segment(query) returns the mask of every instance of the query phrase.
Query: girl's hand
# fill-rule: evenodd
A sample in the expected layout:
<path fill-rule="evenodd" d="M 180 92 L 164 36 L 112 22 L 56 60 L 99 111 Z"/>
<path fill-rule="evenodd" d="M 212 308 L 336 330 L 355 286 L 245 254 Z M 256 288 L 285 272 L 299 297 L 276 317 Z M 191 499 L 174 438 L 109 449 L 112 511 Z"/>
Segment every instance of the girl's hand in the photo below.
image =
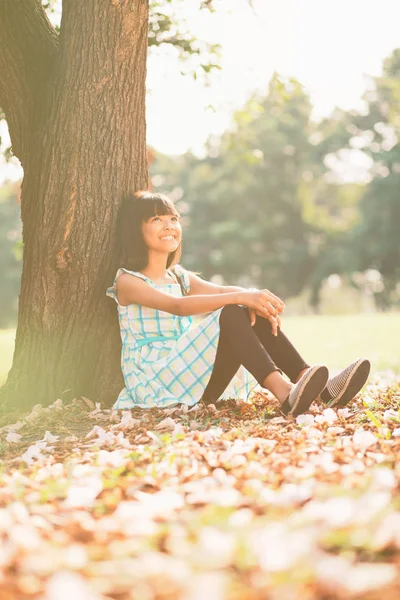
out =
<path fill-rule="evenodd" d="M 265 318 L 269 318 L 269 316 L 276 317 L 281 312 L 282 312 L 285 306 L 281 300 L 273 294 L 267 290 L 256 291 L 252 290 L 243 292 L 241 296 L 241 303 L 251 309 L 257 314 Z"/>
<path fill-rule="evenodd" d="M 256 321 L 256 316 L 257 316 L 255 311 L 253 310 L 255 309 L 249 309 L 249 311 L 250 323 L 252 327 L 255 325 Z"/>
<path fill-rule="evenodd" d="M 274 335 L 277 335 L 277 328 L 281 326 L 281 323 L 279 315 L 280 312 L 283 312 L 285 305 L 283 301 L 278 297 L 265 288 L 262 292 L 267 295 L 272 305 L 276 310 L 275 315 L 268 315 L 264 312 L 258 312 L 256 308 L 249 307 L 250 324 L 253 326 L 255 325 L 257 315 L 270 320 L 272 329 Z M 246 291 L 254 292 L 259 292 L 258 288 L 251 288 Z"/>
<path fill-rule="evenodd" d="M 255 311 L 254 309 L 249 309 L 250 322 L 251 326 L 254 326 L 256 322 L 256 317 L 258 316 L 266 318 L 270 322 L 273 335 L 277 336 L 278 330 L 281 326 L 281 320 L 279 315 L 266 317 L 265 315 Z"/>
<path fill-rule="evenodd" d="M 261 291 L 252 289 L 247 292 L 247 294 L 253 294 L 252 298 L 246 298 L 243 304 L 249 307 L 250 323 L 252 327 L 255 324 L 257 315 L 270 321 L 272 332 L 274 336 L 277 336 L 278 330 L 281 326 L 281 322 L 279 313 L 283 312 L 285 305 L 283 301 L 268 290 L 261 290 Z"/>
<path fill-rule="evenodd" d="M 276 317 L 270 317 L 268 320 L 270 321 L 272 332 L 274 336 L 277 336 L 278 332 L 278 328 L 282 327 L 281 326 L 281 320 L 278 314 Z"/>
<path fill-rule="evenodd" d="M 278 297 L 267 289 L 263 289 L 262 292 L 266 293 L 269 297 L 271 302 L 275 307 L 279 313 L 283 312 L 283 311 L 286 307 L 285 303 Z"/>

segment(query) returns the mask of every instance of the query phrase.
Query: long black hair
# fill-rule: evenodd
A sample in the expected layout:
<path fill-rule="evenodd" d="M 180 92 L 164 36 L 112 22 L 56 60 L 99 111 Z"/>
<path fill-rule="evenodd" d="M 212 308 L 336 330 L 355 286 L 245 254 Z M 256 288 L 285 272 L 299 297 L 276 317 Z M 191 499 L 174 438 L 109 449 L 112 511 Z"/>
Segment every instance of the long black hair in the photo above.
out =
<path fill-rule="evenodd" d="M 124 198 L 119 209 L 117 224 L 117 234 L 121 266 L 133 271 L 139 271 L 145 268 L 148 263 L 148 249 L 143 238 L 142 228 L 142 224 L 154 216 L 173 215 L 179 217 L 179 213 L 173 203 L 166 195 L 149 191 L 139 191 Z M 167 268 L 179 262 L 181 255 L 181 242 L 177 249 L 169 254 L 167 261 Z"/>

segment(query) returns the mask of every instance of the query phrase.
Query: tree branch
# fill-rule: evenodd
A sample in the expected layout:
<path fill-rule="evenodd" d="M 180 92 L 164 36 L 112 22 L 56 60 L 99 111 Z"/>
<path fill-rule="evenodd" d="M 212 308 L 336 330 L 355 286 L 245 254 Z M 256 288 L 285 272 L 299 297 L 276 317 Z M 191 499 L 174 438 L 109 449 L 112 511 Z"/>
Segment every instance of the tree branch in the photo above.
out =
<path fill-rule="evenodd" d="M 47 85 L 51 77 L 57 52 L 58 42 L 58 35 L 50 23 L 42 6 L 40 0 L 0 0 L 0 105 L 7 119 L 14 153 L 24 164 L 27 154 L 27 147 L 32 136 L 37 127 L 38 118 L 43 108 Z"/>

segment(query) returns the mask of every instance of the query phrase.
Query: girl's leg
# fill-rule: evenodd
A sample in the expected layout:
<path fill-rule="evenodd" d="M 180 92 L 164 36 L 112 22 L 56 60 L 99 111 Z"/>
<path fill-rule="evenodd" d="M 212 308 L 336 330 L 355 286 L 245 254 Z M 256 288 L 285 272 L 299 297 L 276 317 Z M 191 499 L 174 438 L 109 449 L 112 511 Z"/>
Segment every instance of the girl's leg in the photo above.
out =
<path fill-rule="evenodd" d="M 203 395 L 203 402 L 208 403 L 215 402 L 222 394 L 238 369 L 242 365 L 253 375 L 260 385 L 270 390 L 282 404 L 290 392 L 292 386 L 282 377 L 276 365 L 251 326 L 247 314 L 239 305 L 228 305 L 221 310 L 220 321 L 220 337 L 212 375 Z"/>
<path fill-rule="evenodd" d="M 309 368 L 309 366 L 294 347 L 282 331 L 279 328 L 277 337 L 273 335 L 271 325 L 269 321 L 263 317 L 257 316 L 255 325 L 252 327 L 263 346 L 279 369 L 285 373 L 293 383 L 296 383 L 304 372 Z M 243 310 L 248 314 L 247 309 Z"/>
<path fill-rule="evenodd" d="M 290 342 L 282 332 L 278 329 L 278 336 L 273 336 L 271 325 L 267 319 L 257 316 L 255 324 L 253 328 L 265 348 L 268 352 L 275 363 L 290 379 L 294 384 L 298 381 L 309 367 Z M 344 406 L 357 394 L 365 383 L 368 377 L 370 369 L 370 362 L 366 359 L 360 359 L 350 365 L 336 376 L 328 380 L 326 388 L 322 392 L 320 397 L 327 406 L 333 406 L 337 405 Z M 248 315 L 248 310 L 244 308 Z"/>
<path fill-rule="evenodd" d="M 226 338 L 221 329 L 215 360 L 211 376 L 206 388 L 203 394 L 202 399 L 204 403 L 209 404 L 216 402 L 226 388 L 241 365 L 240 360 L 234 355 Z"/>

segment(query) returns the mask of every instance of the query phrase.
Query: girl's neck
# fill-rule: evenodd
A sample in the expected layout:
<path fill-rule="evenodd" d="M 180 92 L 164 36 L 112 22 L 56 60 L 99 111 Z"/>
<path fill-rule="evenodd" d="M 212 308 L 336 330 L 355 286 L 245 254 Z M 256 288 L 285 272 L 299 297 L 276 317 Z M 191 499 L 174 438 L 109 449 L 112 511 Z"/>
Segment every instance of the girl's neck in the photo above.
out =
<path fill-rule="evenodd" d="M 154 281 L 161 280 L 165 279 L 167 275 L 167 265 L 168 255 L 162 254 L 153 254 L 149 252 L 148 262 L 145 268 L 140 271 Z"/>

